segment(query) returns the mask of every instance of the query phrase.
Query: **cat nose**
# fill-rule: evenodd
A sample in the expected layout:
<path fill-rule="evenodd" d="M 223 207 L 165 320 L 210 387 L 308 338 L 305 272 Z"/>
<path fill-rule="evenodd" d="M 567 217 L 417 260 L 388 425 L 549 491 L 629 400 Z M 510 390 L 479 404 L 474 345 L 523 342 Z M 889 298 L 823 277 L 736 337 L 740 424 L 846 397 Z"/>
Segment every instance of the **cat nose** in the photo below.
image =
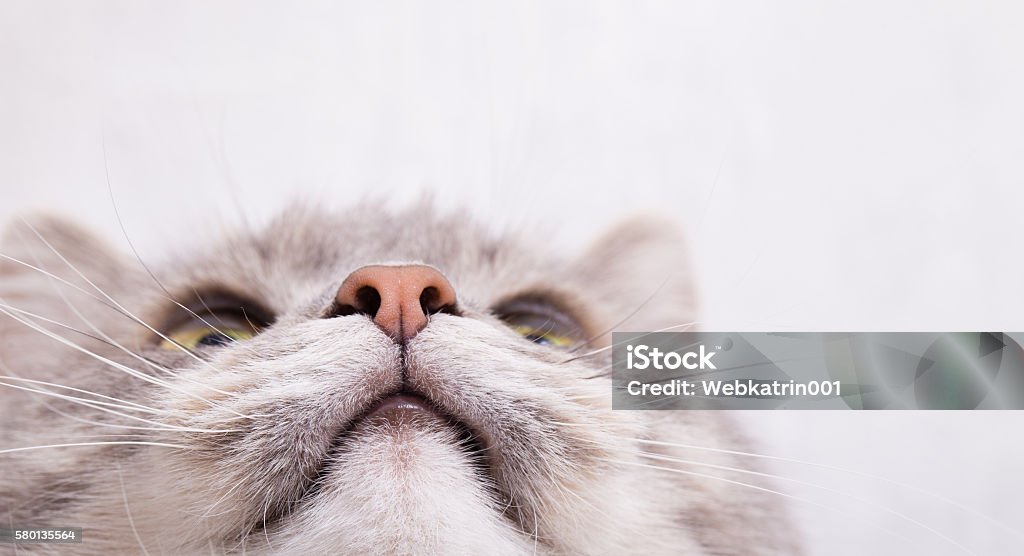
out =
<path fill-rule="evenodd" d="M 404 343 L 411 339 L 427 325 L 429 315 L 441 312 L 454 313 L 456 309 L 456 295 L 453 287 L 441 272 L 432 267 L 424 265 L 403 265 L 397 266 L 371 265 L 357 269 L 344 280 L 336 295 L 337 314 L 344 315 L 360 313 L 370 316 L 376 324 L 398 343 Z"/>

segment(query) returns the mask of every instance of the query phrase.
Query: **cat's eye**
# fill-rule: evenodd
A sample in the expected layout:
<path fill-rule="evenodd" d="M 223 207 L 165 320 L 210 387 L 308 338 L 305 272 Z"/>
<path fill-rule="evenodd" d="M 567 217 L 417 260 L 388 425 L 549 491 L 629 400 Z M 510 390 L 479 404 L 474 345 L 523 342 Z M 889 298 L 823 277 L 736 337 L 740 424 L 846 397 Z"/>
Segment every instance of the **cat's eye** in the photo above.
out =
<path fill-rule="evenodd" d="M 183 347 L 191 350 L 203 347 L 214 347 L 226 345 L 238 341 L 243 341 L 251 338 L 258 332 L 251 326 L 216 326 L 204 324 L 200 321 L 171 332 L 160 344 L 163 349 L 175 350 Z"/>
<path fill-rule="evenodd" d="M 515 325 L 511 327 L 523 337 L 535 343 L 542 345 L 550 345 L 556 347 L 570 347 L 575 341 L 567 335 L 555 333 L 546 326 L 537 327 L 528 325 Z"/>
<path fill-rule="evenodd" d="M 200 295 L 176 305 L 167 325 L 163 329 L 163 333 L 159 340 L 159 345 L 162 349 L 171 350 L 216 348 L 251 339 L 269 325 L 272 319 L 268 318 L 269 313 L 256 304 L 239 297 L 214 291 Z"/>
<path fill-rule="evenodd" d="M 581 328 L 574 320 L 563 312 L 544 302 L 533 300 L 521 300 L 501 305 L 493 312 L 513 330 L 526 339 L 538 344 L 558 348 L 568 348 L 582 341 L 583 335 Z"/>

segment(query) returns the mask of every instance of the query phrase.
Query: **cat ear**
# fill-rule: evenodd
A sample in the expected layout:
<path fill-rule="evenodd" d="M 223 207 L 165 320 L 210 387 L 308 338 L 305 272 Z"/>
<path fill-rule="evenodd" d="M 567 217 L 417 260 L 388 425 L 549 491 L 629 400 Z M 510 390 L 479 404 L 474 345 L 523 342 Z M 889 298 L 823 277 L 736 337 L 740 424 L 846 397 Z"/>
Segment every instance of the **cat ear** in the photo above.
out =
<path fill-rule="evenodd" d="M 15 219 L 7 227 L 0 239 L 0 278 L 15 277 L 44 284 L 49 279 L 45 273 L 49 273 L 76 284 L 87 285 L 83 276 L 102 288 L 115 286 L 126 279 L 128 266 L 123 258 L 112 250 L 105 242 L 92 232 L 66 218 L 50 215 L 32 215 Z"/>
<path fill-rule="evenodd" d="M 652 331 L 672 327 L 671 331 L 695 330 L 697 325 L 684 326 L 696 319 L 696 298 L 694 274 L 690 263 L 687 245 L 676 223 L 660 217 L 641 216 L 624 221 L 601 236 L 569 269 L 567 279 L 579 286 L 578 292 L 588 300 L 590 319 L 599 321 L 595 328 L 602 331 Z"/>

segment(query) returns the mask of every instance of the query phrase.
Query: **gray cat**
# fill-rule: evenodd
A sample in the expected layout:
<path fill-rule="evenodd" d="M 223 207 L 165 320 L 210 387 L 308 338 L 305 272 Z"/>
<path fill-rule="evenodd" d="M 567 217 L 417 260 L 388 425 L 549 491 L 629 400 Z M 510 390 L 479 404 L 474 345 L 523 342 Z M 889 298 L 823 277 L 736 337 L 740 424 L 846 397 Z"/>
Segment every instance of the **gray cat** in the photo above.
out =
<path fill-rule="evenodd" d="M 82 544 L 19 544 L 19 553 L 316 554 L 799 554 L 777 496 L 748 486 L 760 483 L 727 468 L 750 469 L 750 461 L 724 451 L 748 448 L 723 412 L 611 411 L 610 330 L 685 329 L 695 318 L 693 287 L 682 240 L 665 221 L 633 220 L 616 227 L 573 262 L 549 258 L 528 232 L 499 238 L 461 215 L 442 215 L 425 204 L 397 212 L 370 202 L 338 214 L 307 207 L 292 207 L 260 232 L 244 231 L 210 240 L 208 249 L 152 268 L 111 251 L 96 238 L 60 219 L 40 218 L 13 225 L 0 246 L 0 419 L 0 449 L 40 447 L 0 453 L 0 526 L 84 526 Z"/>

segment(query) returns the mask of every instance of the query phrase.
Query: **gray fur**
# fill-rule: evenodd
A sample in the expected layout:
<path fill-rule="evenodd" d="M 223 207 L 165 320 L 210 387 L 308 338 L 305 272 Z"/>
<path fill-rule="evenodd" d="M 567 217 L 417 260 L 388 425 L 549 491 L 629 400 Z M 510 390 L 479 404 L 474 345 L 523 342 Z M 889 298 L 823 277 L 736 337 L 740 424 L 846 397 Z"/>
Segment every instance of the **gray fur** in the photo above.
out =
<path fill-rule="evenodd" d="M 636 442 L 643 438 L 712 448 L 747 449 L 723 412 L 612 412 L 607 377 L 592 378 L 611 363 L 608 350 L 566 363 L 566 353 L 522 340 L 489 312 L 502 301 L 534 291 L 558 299 L 595 338 L 588 350 L 608 346 L 610 329 L 655 330 L 694 320 L 694 289 L 683 242 L 668 223 L 644 220 L 623 223 L 573 262 L 546 258 L 543 247 L 512 237 L 497 237 L 460 215 L 441 215 L 426 205 L 395 214 L 383 206 L 365 205 L 338 214 L 294 206 L 259 233 L 238 232 L 206 250 L 152 268 L 156 280 L 134 259 L 117 254 L 65 220 L 38 218 L 11 226 L 0 253 L 44 269 L 89 294 L 10 260 L 0 260 L 0 302 L 86 333 L 12 313 L 80 347 L 80 351 L 0 313 L 0 373 L 79 388 L 152 408 L 156 413 L 115 410 L 157 422 L 152 425 L 55 398 L 0 386 L 0 448 L 109 440 L 135 440 L 184 446 L 120 445 L 66 447 L 0 454 L 0 519 L 22 526 L 85 526 L 86 542 L 76 545 L 23 545 L 20 554 L 79 553 L 416 554 L 793 554 L 798 552 L 777 497 L 706 476 L 753 483 L 748 475 L 666 461 L 665 456 L 749 469 L 750 461 L 718 452 L 702 452 Z M 440 314 L 402 351 L 364 316 L 322 318 L 343 278 L 360 266 L 384 262 L 422 262 L 444 271 L 458 293 L 462 316 Z M 212 286 L 244 293 L 278 315 L 274 326 L 249 341 L 218 349 L 201 360 L 155 347 L 154 333 L 124 313 L 157 327 L 173 308 L 163 288 L 178 299 Z M 339 441 L 339 433 L 374 398 L 399 386 L 403 378 L 483 433 L 491 443 L 491 472 L 485 473 L 460 449 L 447 427 L 425 425 L 409 429 L 358 427 Z M 73 266 L 120 305 L 120 310 L 84 281 Z M 154 385 L 125 371 L 135 370 L 161 382 Z M 114 429 L 108 425 L 151 427 L 165 430 Z M 93 399 L 90 395 L 48 387 L 52 391 Z M 133 432 L 131 437 L 94 436 Z"/>

